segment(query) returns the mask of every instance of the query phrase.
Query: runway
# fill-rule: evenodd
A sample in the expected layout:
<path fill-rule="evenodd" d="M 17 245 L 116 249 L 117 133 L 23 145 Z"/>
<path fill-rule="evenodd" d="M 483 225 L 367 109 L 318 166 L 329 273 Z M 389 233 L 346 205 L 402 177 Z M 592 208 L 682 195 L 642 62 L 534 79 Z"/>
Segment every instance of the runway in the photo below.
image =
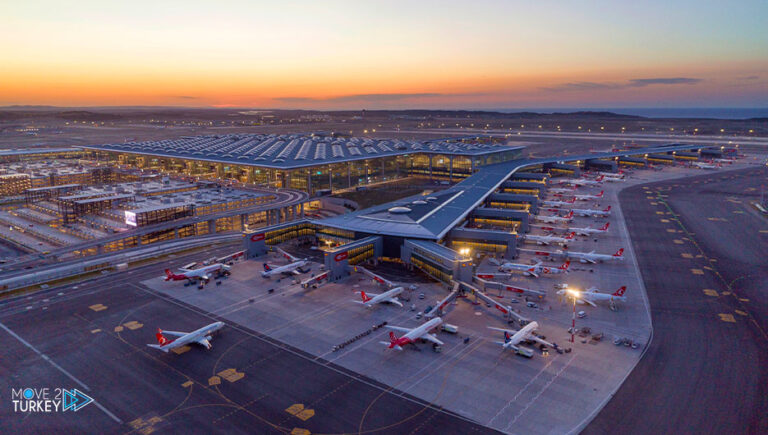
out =
<path fill-rule="evenodd" d="M 765 328 L 767 316 L 765 283 L 768 274 L 764 266 L 768 248 L 768 222 L 751 208 L 747 202 L 759 196 L 759 184 L 765 182 L 768 169 L 761 167 L 726 173 L 714 172 L 691 178 L 632 187 L 622 192 L 620 199 L 650 301 L 654 335 L 646 354 L 616 394 L 583 433 L 768 433 L 768 352 Z"/>
<path fill-rule="evenodd" d="M 211 351 L 194 346 L 180 354 L 160 352 L 145 345 L 155 342 L 155 328 L 189 331 L 219 319 L 166 296 L 159 296 L 140 285 L 126 286 L 160 274 L 165 264 L 146 266 L 81 285 L 76 288 L 55 289 L 7 301 L 0 305 L 0 395 L 0 432 L 88 431 L 102 433 L 150 433 L 154 431 L 252 433 L 309 433 L 301 430 L 317 433 L 431 433 L 439 426 L 442 433 L 489 433 L 489 429 L 403 393 L 232 323 L 213 337 Z M 99 402 L 74 413 L 25 414 L 14 413 L 6 392 L 22 387 L 79 388 Z M 207 253 L 174 258 L 173 267 L 211 255 Z"/>

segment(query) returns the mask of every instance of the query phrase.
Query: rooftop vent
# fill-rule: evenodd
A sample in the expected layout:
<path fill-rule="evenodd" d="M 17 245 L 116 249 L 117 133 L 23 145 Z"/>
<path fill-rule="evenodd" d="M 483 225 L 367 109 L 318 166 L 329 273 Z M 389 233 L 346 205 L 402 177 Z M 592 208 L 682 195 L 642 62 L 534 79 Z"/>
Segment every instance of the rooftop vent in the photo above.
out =
<path fill-rule="evenodd" d="M 388 212 L 394 214 L 406 214 L 412 211 L 410 208 L 402 206 L 396 206 L 391 208 L 390 209 L 389 207 Z"/>

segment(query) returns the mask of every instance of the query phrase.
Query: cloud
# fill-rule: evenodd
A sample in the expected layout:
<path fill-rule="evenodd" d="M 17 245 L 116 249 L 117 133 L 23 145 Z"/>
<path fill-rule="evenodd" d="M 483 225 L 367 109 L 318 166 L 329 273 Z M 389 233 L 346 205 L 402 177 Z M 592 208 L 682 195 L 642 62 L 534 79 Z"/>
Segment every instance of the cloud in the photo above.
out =
<path fill-rule="evenodd" d="M 752 76 L 738 77 L 737 80 L 748 81 L 754 81 L 759 79 L 761 77 L 756 75 L 750 75 Z"/>
<path fill-rule="evenodd" d="M 590 82 L 586 81 L 576 82 L 571 82 L 557 85 L 550 87 L 540 87 L 541 90 L 557 92 L 570 91 L 607 90 L 621 89 L 643 87 L 655 85 L 686 85 L 697 84 L 703 80 L 696 78 L 676 77 L 674 78 L 655 78 L 631 79 L 626 82 Z"/>
<path fill-rule="evenodd" d="M 689 78 L 679 77 L 677 78 L 661 78 L 639 79 L 630 79 L 628 86 L 631 87 L 643 87 L 651 85 L 656 85 L 661 84 L 666 85 L 689 84 L 697 84 L 703 80 L 696 78 Z"/>

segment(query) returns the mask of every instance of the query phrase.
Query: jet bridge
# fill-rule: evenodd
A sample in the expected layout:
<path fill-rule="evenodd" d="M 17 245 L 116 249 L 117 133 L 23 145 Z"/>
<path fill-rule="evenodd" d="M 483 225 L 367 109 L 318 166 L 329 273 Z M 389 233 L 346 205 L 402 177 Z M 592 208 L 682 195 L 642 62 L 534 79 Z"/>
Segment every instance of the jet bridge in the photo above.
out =
<path fill-rule="evenodd" d="M 546 296 L 546 292 L 537 290 L 530 289 L 498 282 L 486 280 L 482 277 L 486 277 L 490 274 L 479 274 L 474 277 L 474 282 L 480 285 L 485 291 L 494 290 L 498 290 L 500 296 L 502 291 L 509 291 L 523 295 L 536 297 L 542 299 Z"/>
<path fill-rule="evenodd" d="M 382 256 L 382 247 L 383 243 L 381 236 L 373 236 L 355 241 L 324 251 L 324 262 L 326 269 L 329 273 L 328 280 L 335 281 L 349 275 L 350 271 L 349 266 L 354 265 L 371 258 L 376 259 Z"/>
<path fill-rule="evenodd" d="M 526 325 L 530 320 L 516 312 L 510 306 L 501 304 L 495 299 L 487 295 L 474 285 L 463 282 L 459 282 L 460 288 L 470 294 L 474 295 L 476 300 L 481 299 L 486 303 L 492 305 L 504 314 L 507 319 L 517 321 L 522 326 Z"/>

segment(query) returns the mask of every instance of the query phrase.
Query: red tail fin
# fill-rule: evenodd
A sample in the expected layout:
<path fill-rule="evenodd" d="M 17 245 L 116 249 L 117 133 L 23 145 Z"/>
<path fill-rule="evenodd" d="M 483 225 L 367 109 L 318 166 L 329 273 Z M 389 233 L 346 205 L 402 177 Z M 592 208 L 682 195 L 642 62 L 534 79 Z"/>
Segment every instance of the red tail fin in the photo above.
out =
<path fill-rule="evenodd" d="M 367 302 L 371 300 L 373 298 L 368 297 L 364 291 L 361 291 L 361 297 L 363 302 Z"/>
<path fill-rule="evenodd" d="M 571 232 L 568 236 L 565 237 L 565 239 L 570 240 L 574 238 L 575 234 L 575 232 Z"/>
<path fill-rule="evenodd" d="M 570 201 L 567 202 L 569 203 L 574 203 L 576 199 L 574 196 Z"/>
<path fill-rule="evenodd" d="M 620 248 L 614 255 L 614 257 L 619 257 L 623 256 L 624 248 Z"/>
<path fill-rule="evenodd" d="M 609 227 L 610 223 L 611 222 L 607 222 L 602 228 L 599 229 L 602 231 L 607 231 Z"/>
<path fill-rule="evenodd" d="M 271 268 L 268 263 L 263 263 L 263 267 L 265 271 L 270 271 L 271 269 Z"/>
<path fill-rule="evenodd" d="M 173 275 L 170 269 L 165 269 L 165 272 L 166 276 L 165 281 L 167 281 L 173 278 Z"/>
<path fill-rule="evenodd" d="M 611 210 L 611 206 L 610 205 L 602 211 L 606 212 L 609 212 Z"/>
<path fill-rule="evenodd" d="M 568 219 L 572 218 L 574 214 L 573 210 L 571 210 L 565 217 Z"/>
<path fill-rule="evenodd" d="M 158 342 L 161 346 L 166 344 L 169 342 L 168 341 L 164 336 L 162 333 L 162 331 L 159 327 L 157 330 L 156 337 Z"/>
<path fill-rule="evenodd" d="M 614 296 L 622 297 L 623 296 L 625 291 L 626 291 L 626 286 L 621 286 L 617 291 L 612 294 Z"/>
<path fill-rule="evenodd" d="M 568 269 L 570 265 L 570 260 L 567 260 L 564 264 L 559 267 L 559 269 L 564 270 L 568 270 Z"/>
<path fill-rule="evenodd" d="M 595 196 L 599 197 L 603 197 L 604 193 L 604 192 L 602 189 L 600 193 Z"/>
<path fill-rule="evenodd" d="M 602 174 L 601 176 L 596 179 L 595 181 L 599 181 L 597 182 L 603 181 L 604 177 Z"/>
<path fill-rule="evenodd" d="M 398 344 L 398 338 L 395 334 L 394 332 L 390 331 L 389 334 L 390 341 L 390 345 L 389 348 L 392 348 Z"/>

